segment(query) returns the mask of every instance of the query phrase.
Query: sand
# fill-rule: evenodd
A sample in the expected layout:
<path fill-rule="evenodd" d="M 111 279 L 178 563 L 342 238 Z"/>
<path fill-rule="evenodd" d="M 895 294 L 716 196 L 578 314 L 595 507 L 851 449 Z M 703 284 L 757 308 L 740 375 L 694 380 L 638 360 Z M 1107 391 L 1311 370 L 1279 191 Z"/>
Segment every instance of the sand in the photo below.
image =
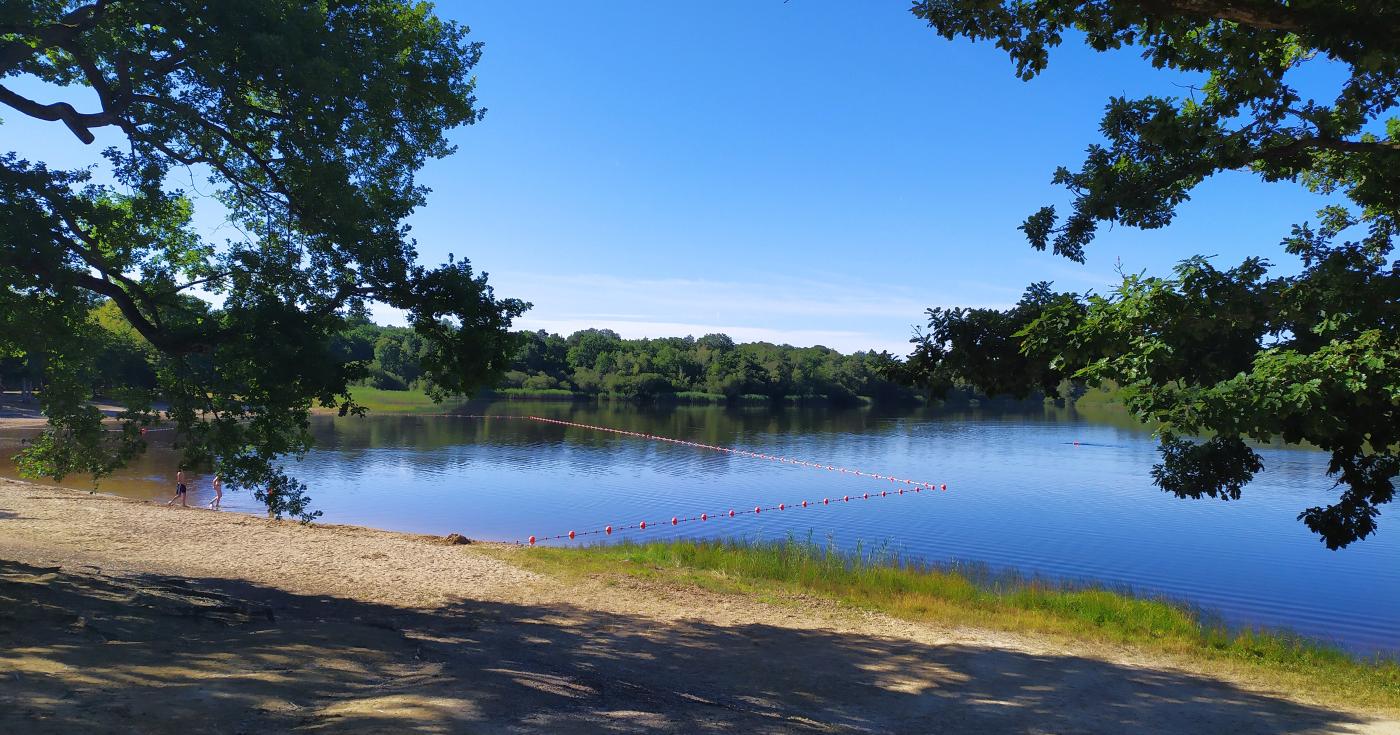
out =
<path fill-rule="evenodd" d="M 172 507 L 0 479 L 0 732 L 274 733 L 278 732 L 571 733 L 609 732 L 1038 733 L 1400 733 L 1400 723 L 1365 713 L 1343 712 L 1129 651 L 1062 644 L 1033 637 L 905 622 L 817 601 L 797 606 L 636 581 L 555 579 L 532 574 L 510 563 L 511 549 L 353 527 L 279 522 L 227 512 Z"/>

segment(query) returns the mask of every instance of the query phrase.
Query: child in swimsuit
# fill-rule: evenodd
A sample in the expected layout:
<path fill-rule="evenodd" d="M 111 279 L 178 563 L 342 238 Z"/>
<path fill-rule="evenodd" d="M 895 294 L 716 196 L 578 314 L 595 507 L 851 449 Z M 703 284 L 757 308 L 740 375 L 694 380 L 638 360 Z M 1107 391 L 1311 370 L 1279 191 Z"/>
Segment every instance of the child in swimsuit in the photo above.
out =
<path fill-rule="evenodd" d="M 182 470 L 178 470 L 176 478 L 176 491 L 174 496 L 167 502 L 167 506 L 171 506 L 176 499 L 180 499 L 182 507 L 187 507 L 187 488 L 185 474 Z"/>

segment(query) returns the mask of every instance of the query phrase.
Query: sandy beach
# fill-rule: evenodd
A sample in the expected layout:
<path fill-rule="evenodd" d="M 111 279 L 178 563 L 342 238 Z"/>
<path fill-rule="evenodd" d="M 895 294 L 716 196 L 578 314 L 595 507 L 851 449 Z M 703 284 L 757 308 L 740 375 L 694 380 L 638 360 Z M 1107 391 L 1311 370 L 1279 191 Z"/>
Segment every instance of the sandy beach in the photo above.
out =
<path fill-rule="evenodd" d="M 797 606 L 626 580 L 563 581 L 526 572 L 510 562 L 513 549 L 345 526 L 306 526 L 226 512 L 174 508 L 84 492 L 0 479 L 0 732 L 468 732 L 472 733 L 713 732 L 933 732 L 1400 733 L 1400 723 L 1371 713 L 1339 711 L 1129 651 L 1062 644 L 1030 637 L 910 623 L 817 601 Z"/>

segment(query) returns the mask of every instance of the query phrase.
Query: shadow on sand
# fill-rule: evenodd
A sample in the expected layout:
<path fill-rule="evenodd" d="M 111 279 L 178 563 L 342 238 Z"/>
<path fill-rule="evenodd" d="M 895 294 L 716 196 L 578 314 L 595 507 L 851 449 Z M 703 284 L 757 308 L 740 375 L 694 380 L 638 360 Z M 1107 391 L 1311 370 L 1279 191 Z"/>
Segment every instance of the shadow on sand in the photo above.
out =
<path fill-rule="evenodd" d="M 91 567 L 41 568 L 0 560 L 0 732 L 478 732 L 592 733 L 597 732 L 1064 732 L 1295 733 L 1323 731 L 1354 722 L 1350 717 L 1252 693 L 1187 673 L 1138 670 L 1075 656 L 1035 656 L 993 648 L 924 646 L 907 641 L 763 625 L 659 624 L 653 620 L 573 608 L 467 602 L 426 612 L 331 598 L 303 596 L 237 581 L 153 576 L 111 576 Z"/>

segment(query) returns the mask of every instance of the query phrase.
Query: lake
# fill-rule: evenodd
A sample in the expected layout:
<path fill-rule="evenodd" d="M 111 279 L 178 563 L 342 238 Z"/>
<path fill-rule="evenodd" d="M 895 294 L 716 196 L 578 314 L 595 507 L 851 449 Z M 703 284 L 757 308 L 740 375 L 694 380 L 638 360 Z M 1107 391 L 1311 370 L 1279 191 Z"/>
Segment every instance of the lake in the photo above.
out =
<path fill-rule="evenodd" d="M 525 420 L 391 415 L 313 421 L 320 446 L 292 469 L 307 484 L 323 522 L 359 524 L 397 530 L 507 541 L 616 527 L 612 536 L 586 536 L 572 543 L 679 537 L 806 538 L 846 549 L 878 549 L 929 562 L 964 561 L 1061 579 L 1093 580 L 1193 602 L 1238 625 L 1283 626 L 1365 653 L 1400 650 L 1400 525 L 1383 516 L 1377 537 L 1330 552 L 1295 518 L 1300 510 L 1336 499 L 1320 451 L 1278 447 L 1261 448 L 1266 467 L 1238 501 L 1179 500 L 1153 487 L 1148 472 L 1158 457 L 1150 432 L 1108 408 L 1089 416 L 1065 408 L 881 409 L 674 407 L 643 408 L 619 403 L 499 402 L 453 409 L 469 413 L 542 416 L 948 485 L 947 492 L 912 492 L 910 485 L 622 434 Z M 173 483 L 172 457 L 155 432 L 152 452 L 99 489 L 140 498 L 167 498 Z M 0 432 L 0 474 L 14 475 L 8 459 L 19 445 L 18 432 Z M 225 493 L 225 509 L 259 513 L 248 494 Z M 208 479 L 196 476 L 190 502 L 208 502 Z M 773 508 L 783 502 L 787 509 L 726 516 L 729 509 Z M 672 526 L 669 520 L 703 514 L 710 519 Z M 648 529 L 622 529 L 646 520 Z M 86 488 L 80 478 L 62 484 Z"/>

